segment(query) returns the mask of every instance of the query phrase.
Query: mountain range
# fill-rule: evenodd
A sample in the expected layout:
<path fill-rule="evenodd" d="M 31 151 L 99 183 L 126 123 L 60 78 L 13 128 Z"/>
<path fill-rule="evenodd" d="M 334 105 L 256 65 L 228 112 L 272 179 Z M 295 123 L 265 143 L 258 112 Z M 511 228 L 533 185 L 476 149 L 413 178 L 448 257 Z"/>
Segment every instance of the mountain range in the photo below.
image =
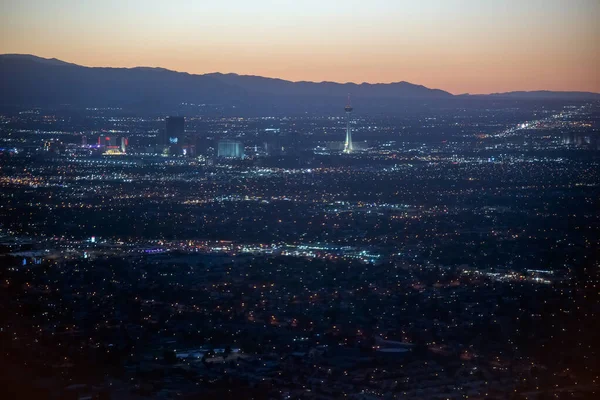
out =
<path fill-rule="evenodd" d="M 24 106 L 56 106 L 65 104 L 101 107 L 114 106 L 154 110 L 167 109 L 185 103 L 199 105 L 204 104 L 260 110 L 264 112 L 299 108 L 304 109 L 316 109 L 333 104 L 337 106 L 345 104 L 347 95 L 352 94 L 353 102 L 381 106 L 400 103 L 441 101 L 467 97 L 478 98 L 484 97 L 530 99 L 541 98 L 600 99 L 600 94 L 583 92 L 551 92 L 547 91 L 498 93 L 487 95 L 465 95 L 455 96 L 445 91 L 405 82 L 381 84 L 291 81 L 255 76 L 215 73 L 198 75 L 150 67 L 121 68 L 87 67 L 58 60 L 19 54 L 0 54 L 0 104 Z"/>

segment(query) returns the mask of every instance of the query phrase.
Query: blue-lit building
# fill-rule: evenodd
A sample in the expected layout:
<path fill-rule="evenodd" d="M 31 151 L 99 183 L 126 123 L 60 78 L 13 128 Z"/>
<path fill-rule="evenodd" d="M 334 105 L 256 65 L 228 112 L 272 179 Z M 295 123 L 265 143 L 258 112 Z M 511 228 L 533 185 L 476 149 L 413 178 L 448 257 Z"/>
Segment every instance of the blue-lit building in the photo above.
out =
<path fill-rule="evenodd" d="M 223 140 L 218 142 L 218 156 L 225 158 L 235 158 L 239 159 L 244 158 L 244 144 L 238 141 L 228 140 Z"/>

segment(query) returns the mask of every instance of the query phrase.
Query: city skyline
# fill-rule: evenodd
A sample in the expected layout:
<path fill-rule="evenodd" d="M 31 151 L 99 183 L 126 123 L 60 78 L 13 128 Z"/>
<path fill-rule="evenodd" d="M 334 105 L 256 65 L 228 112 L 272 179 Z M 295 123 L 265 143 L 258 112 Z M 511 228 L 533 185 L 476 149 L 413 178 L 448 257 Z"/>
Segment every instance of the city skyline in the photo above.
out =
<path fill-rule="evenodd" d="M 86 66 L 126 67 L 150 66 L 197 74 L 216 72 L 264 76 L 296 81 L 319 81 L 384 83 L 406 81 L 454 93 L 488 93 L 527 90 L 552 90 L 600 92 L 600 29 L 595 22 L 600 14 L 600 5 L 594 1 L 569 2 L 554 0 L 545 2 L 533 1 L 523 5 L 513 1 L 480 3 L 469 1 L 429 2 L 417 5 L 406 2 L 376 1 L 368 6 L 350 1 L 344 8 L 331 2 L 275 3 L 265 1 L 248 4 L 236 1 L 207 5 L 179 2 L 177 7 L 167 7 L 156 2 L 118 4 L 61 2 L 41 5 L 31 1 L 5 2 L 2 17 L 0 53 L 25 53 L 50 58 L 56 58 Z"/>
<path fill-rule="evenodd" d="M 600 306 L 600 0 L 344 0 L 167 1 L 149 0 L 5 0 L 0 7 L 0 365 L 2 391 L 9 399 L 396 400 L 564 400 L 600 398 L 598 322 Z"/>

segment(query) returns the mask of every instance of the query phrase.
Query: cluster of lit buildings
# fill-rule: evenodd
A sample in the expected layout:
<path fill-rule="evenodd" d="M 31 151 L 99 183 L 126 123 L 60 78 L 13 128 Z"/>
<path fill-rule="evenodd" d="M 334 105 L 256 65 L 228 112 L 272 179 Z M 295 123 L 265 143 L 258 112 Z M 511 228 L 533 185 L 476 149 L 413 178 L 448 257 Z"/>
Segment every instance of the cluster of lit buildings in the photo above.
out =
<path fill-rule="evenodd" d="M 104 155 L 123 155 L 127 153 L 128 139 L 127 137 L 121 137 L 109 135 L 110 136 L 99 136 L 97 141 L 98 147 L 102 149 Z"/>

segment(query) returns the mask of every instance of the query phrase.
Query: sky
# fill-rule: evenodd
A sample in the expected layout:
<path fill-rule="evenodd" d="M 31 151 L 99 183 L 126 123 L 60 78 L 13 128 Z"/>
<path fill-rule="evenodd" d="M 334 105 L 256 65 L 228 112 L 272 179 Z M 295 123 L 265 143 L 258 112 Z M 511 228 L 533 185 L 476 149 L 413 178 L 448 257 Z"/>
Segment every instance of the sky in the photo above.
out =
<path fill-rule="evenodd" d="M 0 0 L 0 53 L 18 53 L 58 59 L 83 65 L 119 67 L 152 66 L 198 74 L 216 72 L 258 75 L 293 80 L 384 83 L 406 81 L 456 93 L 488 93 L 518 90 L 571 90 L 600 92 L 600 0 L 278 0 Z"/>

